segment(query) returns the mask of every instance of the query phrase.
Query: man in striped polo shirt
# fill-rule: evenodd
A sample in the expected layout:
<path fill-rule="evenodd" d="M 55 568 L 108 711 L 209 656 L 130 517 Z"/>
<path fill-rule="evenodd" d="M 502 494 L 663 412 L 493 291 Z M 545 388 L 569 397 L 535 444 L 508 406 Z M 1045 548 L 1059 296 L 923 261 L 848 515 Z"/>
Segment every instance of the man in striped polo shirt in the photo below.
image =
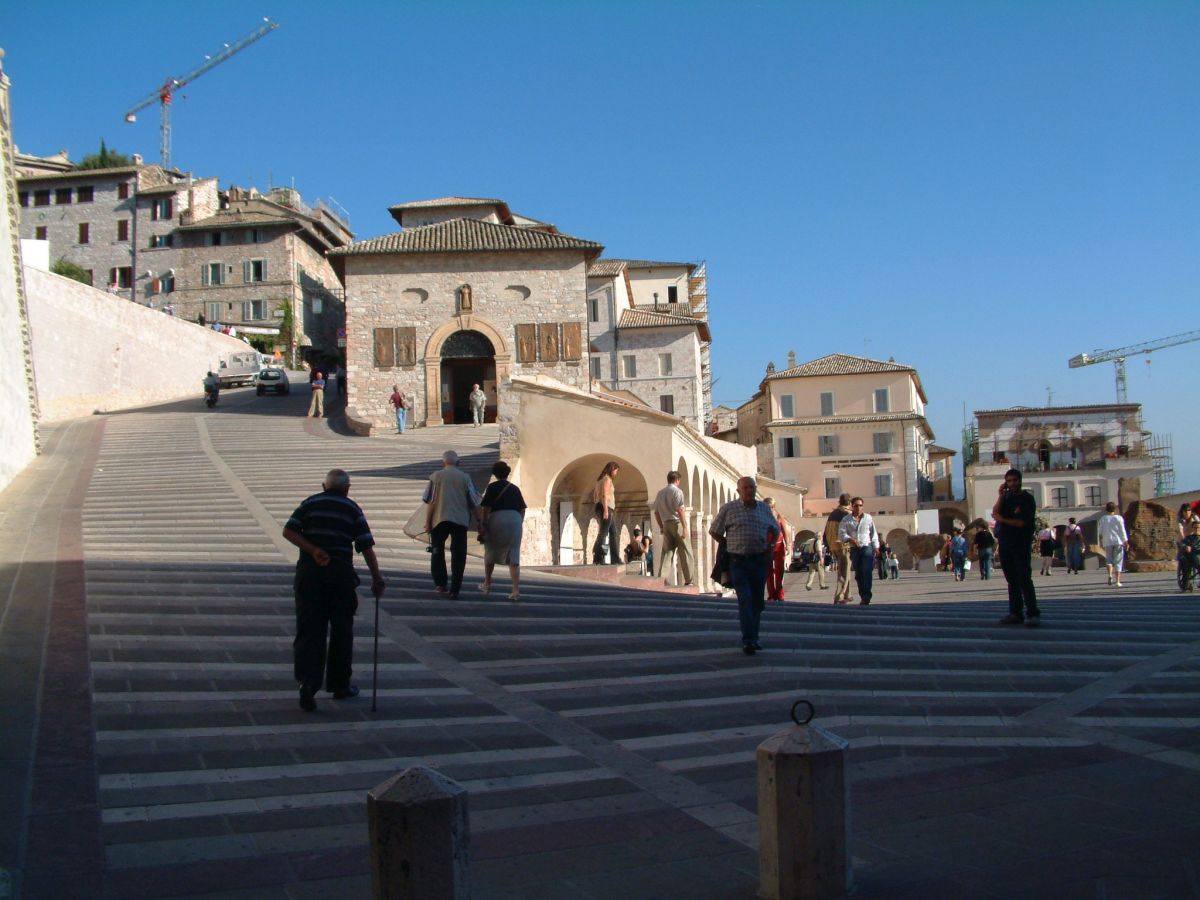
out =
<path fill-rule="evenodd" d="M 299 685 L 299 706 L 307 712 L 316 709 L 315 695 L 322 685 L 338 700 L 356 697 L 360 689 L 350 681 L 353 643 L 353 619 L 358 603 L 356 588 L 359 582 L 354 565 L 354 550 L 362 554 L 371 572 L 373 594 L 382 595 L 385 585 L 373 547 L 375 543 L 361 508 L 348 497 L 350 478 L 344 470 L 334 468 L 326 475 L 321 493 L 308 497 L 294 511 L 284 527 L 283 537 L 300 549 L 294 582 L 297 634 L 294 643 L 294 673 Z"/>

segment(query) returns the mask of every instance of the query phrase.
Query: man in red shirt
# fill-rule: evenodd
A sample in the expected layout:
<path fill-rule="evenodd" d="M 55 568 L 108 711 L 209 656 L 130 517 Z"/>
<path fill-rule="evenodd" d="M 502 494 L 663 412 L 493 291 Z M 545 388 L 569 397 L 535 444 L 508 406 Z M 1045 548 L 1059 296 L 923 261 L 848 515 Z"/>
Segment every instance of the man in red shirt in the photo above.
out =
<path fill-rule="evenodd" d="M 408 401 L 397 385 L 393 385 L 393 393 L 390 398 L 391 405 L 394 407 L 397 426 L 397 433 L 403 434 L 405 430 L 406 414 Z"/>

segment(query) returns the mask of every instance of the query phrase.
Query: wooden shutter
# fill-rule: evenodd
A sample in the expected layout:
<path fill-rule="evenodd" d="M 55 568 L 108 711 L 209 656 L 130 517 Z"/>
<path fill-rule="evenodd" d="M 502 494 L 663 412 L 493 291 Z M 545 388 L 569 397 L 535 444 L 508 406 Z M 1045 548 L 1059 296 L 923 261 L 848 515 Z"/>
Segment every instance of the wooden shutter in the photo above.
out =
<path fill-rule="evenodd" d="M 582 358 L 582 327 L 580 322 L 568 322 L 562 324 L 562 358 L 566 360 L 578 360 Z"/>
<path fill-rule="evenodd" d="M 375 328 L 374 333 L 374 354 L 376 367 L 393 367 L 396 363 L 395 355 L 394 328 Z"/>
<path fill-rule="evenodd" d="M 252 262 L 249 260 L 243 260 L 243 283 L 249 283 L 252 279 Z"/>
<path fill-rule="evenodd" d="M 517 358 L 518 363 L 531 363 L 537 360 L 537 343 L 536 326 L 532 324 L 516 324 Z"/>
<path fill-rule="evenodd" d="M 406 366 L 412 366 L 416 364 L 415 327 L 398 327 L 394 329 L 395 335 L 396 361 L 397 365 Z"/>
<path fill-rule="evenodd" d="M 560 359 L 558 327 L 557 322 L 547 324 L 538 324 L 537 329 L 539 354 L 542 362 L 556 362 Z"/>

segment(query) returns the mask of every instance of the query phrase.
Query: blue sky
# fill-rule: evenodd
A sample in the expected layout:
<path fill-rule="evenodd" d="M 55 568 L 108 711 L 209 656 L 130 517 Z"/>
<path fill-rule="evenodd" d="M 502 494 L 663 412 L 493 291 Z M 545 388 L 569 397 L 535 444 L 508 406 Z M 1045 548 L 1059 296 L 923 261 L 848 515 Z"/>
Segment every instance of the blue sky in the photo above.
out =
<path fill-rule="evenodd" d="M 1200 4 L 1193 2 L 774 2 L 278 3 L 104 4 L 28 1 L 0 12 L 5 71 L 13 81 L 14 134 L 24 153 L 91 153 L 99 144 L 158 159 L 158 113 L 150 107 L 130 126 L 122 114 L 170 75 L 181 75 L 270 16 L 281 28 L 180 91 L 174 108 L 173 164 L 226 184 L 294 184 L 308 200 L 333 198 L 348 210 L 357 237 L 394 231 L 387 205 L 446 194 L 502 197 L 516 210 L 604 244 L 610 256 L 708 261 L 717 401 L 736 406 L 755 391 L 769 360 L 782 366 L 790 349 L 803 361 L 836 351 L 895 359 L 918 368 L 930 398 L 929 415 L 939 443 L 958 449 L 964 410 L 1046 404 L 1114 402 L 1112 364 L 1069 371 L 1066 359 L 1081 351 L 1125 346 L 1199 328 L 1184 309 L 1196 307 L 1200 226 Z M 1147 427 L 1173 435 L 1178 488 L 1200 488 L 1195 390 L 1199 342 L 1129 359 L 1129 399 L 1143 403 Z"/>

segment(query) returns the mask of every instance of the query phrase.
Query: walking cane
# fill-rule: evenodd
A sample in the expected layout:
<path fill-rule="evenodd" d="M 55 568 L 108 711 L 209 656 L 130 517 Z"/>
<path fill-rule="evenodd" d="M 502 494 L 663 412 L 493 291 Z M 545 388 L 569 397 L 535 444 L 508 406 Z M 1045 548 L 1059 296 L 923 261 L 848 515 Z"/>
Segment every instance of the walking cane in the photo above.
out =
<path fill-rule="evenodd" d="M 380 592 L 373 591 L 375 600 L 374 641 L 373 670 L 372 701 L 371 712 L 377 712 L 378 663 L 379 627 L 379 614 Z"/>

